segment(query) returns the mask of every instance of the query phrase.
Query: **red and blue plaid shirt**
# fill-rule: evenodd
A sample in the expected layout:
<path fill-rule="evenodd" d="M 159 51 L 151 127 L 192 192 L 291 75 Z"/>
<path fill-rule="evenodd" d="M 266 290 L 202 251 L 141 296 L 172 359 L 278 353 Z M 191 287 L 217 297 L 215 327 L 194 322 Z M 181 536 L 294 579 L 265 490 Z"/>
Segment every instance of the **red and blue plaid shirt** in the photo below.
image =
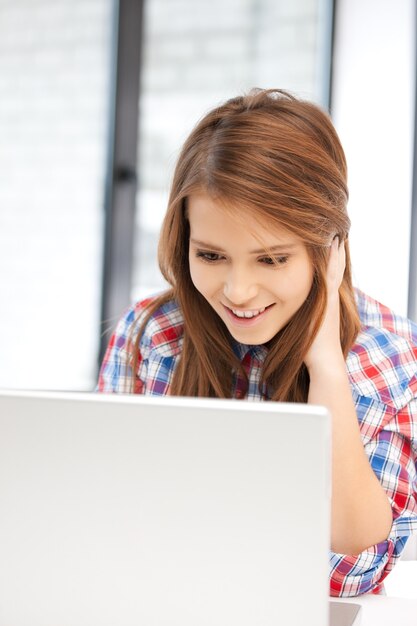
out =
<path fill-rule="evenodd" d="M 410 534 L 417 531 L 417 326 L 357 290 L 357 300 L 362 326 L 361 331 L 347 359 L 347 368 L 364 446 L 370 463 L 391 501 L 394 521 L 388 539 L 355 556 L 335 553 L 330 553 L 330 594 L 336 596 L 353 596 L 368 592 L 380 593 L 384 579 L 398 559 Z M 175 301 L 170 301 L 157 310 L 148 323 L 140 342 L 140 352 L 135 380 L 135 393 L 153 395 L 169 394 L 173 373 L 181 353 L 183 322 L 181 312 Z M 102 365 L 97 389 L 101 392 L 124 392 L 129 389 L 131 374 L 127 352 L 127 340 L 145 312 L 147 300 L 129 309 L 119 322 L 110 342 Z M 267 350 L 264 346 L 249 346 L 237 343 L 236 347 L 249 378 L 246 399 L 260 400 L 259 382 L 262 366 Z M 237 377 L 234 383 L 233 396 L 239 399 L 246 385 Z"/>

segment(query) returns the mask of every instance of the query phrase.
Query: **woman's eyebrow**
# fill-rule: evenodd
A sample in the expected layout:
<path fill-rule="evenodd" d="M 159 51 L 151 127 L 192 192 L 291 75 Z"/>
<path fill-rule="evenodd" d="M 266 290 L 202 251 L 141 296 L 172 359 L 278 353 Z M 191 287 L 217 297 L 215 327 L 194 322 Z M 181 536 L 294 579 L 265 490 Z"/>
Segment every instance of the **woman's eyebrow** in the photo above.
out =
<path fill-rule="evenodd" d="M 218 252 L 225 252 L 224 250 L 217 246 L 213 244 L 207 242 L 203 242 L 203 241 L 190 238 L 190 242 L 195 245 L 210 249 L 210 250 L 214 250 Z"/>
<path fill-rule="evenodd" d="M 298 244 L 294 242 L 289 243 L 278 244 L 270 247 L 266 246 L 263 248 L 251 251 L 249 254 L 256 254 L 275 253 L 281 251 L 288 251 L 297 248 Z M 218 252 L 225 253 L 225 250 L 215 245 L 208 242 L 205 242 L 191 238 L 190 241 L 193 245 L 201 246 L 202 248 L 206 248 Z"/>
<path fill-rule="evenodd" d="M 263 254 L 267 253 L 285 251 L 289 251 L 297 247 L 299 244 L 292 242 L 293 243 L 276 244 L 278 245 L 270 246 L 271 247 L 266 246 L 263 248 L 256 250 L 251 251 L 250 254 Z"/>

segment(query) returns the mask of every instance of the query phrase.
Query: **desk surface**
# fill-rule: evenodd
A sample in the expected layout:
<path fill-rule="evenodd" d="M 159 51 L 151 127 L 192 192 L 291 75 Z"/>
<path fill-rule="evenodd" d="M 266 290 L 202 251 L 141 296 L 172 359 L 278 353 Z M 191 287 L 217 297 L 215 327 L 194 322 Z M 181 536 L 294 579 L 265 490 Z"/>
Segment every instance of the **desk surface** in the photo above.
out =
<path fill-rule="evenodd" d="M 405 561 L 397 564 L 393 571 L 387 579 L 387 596 L 377 596 L 370 594 L 352 598 L 338 599 L 338 601 L 350 602 L 362 605 L 361 626 L 393 626 L 397 624 L 400 626 L 417 626 L 417 591 L 413 597 L 399 597 L 395 594 L 402 594 L 407 595 L 407 589 L 413 588 L 417 590 L 417 561 Z M 408 586 L 404 585 L 399 585 L 398 583 L 405 574 Z M 388 579 L 392 576 L 392 580 L 388 585 Z"/>
<path fill-rule="evenodd" d="M 362 606 L 361 626 L 393 626 L 397 624 L 400 626 L 416 626 L 417 622 L 417 599 L 394 598 L 386 596 L 380 596 L 367 595 L 356 598 L 343 599 L 344 602 L 351 602 Z"/>

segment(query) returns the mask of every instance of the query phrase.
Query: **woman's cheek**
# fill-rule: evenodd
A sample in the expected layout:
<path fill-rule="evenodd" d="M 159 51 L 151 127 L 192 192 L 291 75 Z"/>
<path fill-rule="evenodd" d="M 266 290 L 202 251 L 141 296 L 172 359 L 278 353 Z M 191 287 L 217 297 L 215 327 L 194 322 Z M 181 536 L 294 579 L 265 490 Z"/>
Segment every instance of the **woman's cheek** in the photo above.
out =
<path fill-rule="evenodd" d="M 192 281 L 197 290 L 204 294 L 209 281 L 209 277 L 208 277 L 204 267 L 199 266 L 196 262 L 190 262 L 190 273 Z"/>

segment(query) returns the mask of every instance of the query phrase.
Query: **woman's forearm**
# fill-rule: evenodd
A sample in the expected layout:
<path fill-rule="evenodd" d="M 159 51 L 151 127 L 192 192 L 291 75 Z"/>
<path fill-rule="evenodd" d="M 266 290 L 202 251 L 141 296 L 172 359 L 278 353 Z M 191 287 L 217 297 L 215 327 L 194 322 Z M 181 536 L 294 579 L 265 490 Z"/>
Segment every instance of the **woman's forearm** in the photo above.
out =
<path fill-rule="evenodd" d="M 354 555 L 387 538 L 392 524 L 392 511 L 387 495 L 377 479 L 364 450 L 343 356 L 340 353 L 340 358 L 329 360 L 322 359 L 320 364 L 309 368 L 310 380 L 308 403 L 324 405 L 330 411 L 332 418 L 332 500 L 331 547 L 334 552 Z"/>

